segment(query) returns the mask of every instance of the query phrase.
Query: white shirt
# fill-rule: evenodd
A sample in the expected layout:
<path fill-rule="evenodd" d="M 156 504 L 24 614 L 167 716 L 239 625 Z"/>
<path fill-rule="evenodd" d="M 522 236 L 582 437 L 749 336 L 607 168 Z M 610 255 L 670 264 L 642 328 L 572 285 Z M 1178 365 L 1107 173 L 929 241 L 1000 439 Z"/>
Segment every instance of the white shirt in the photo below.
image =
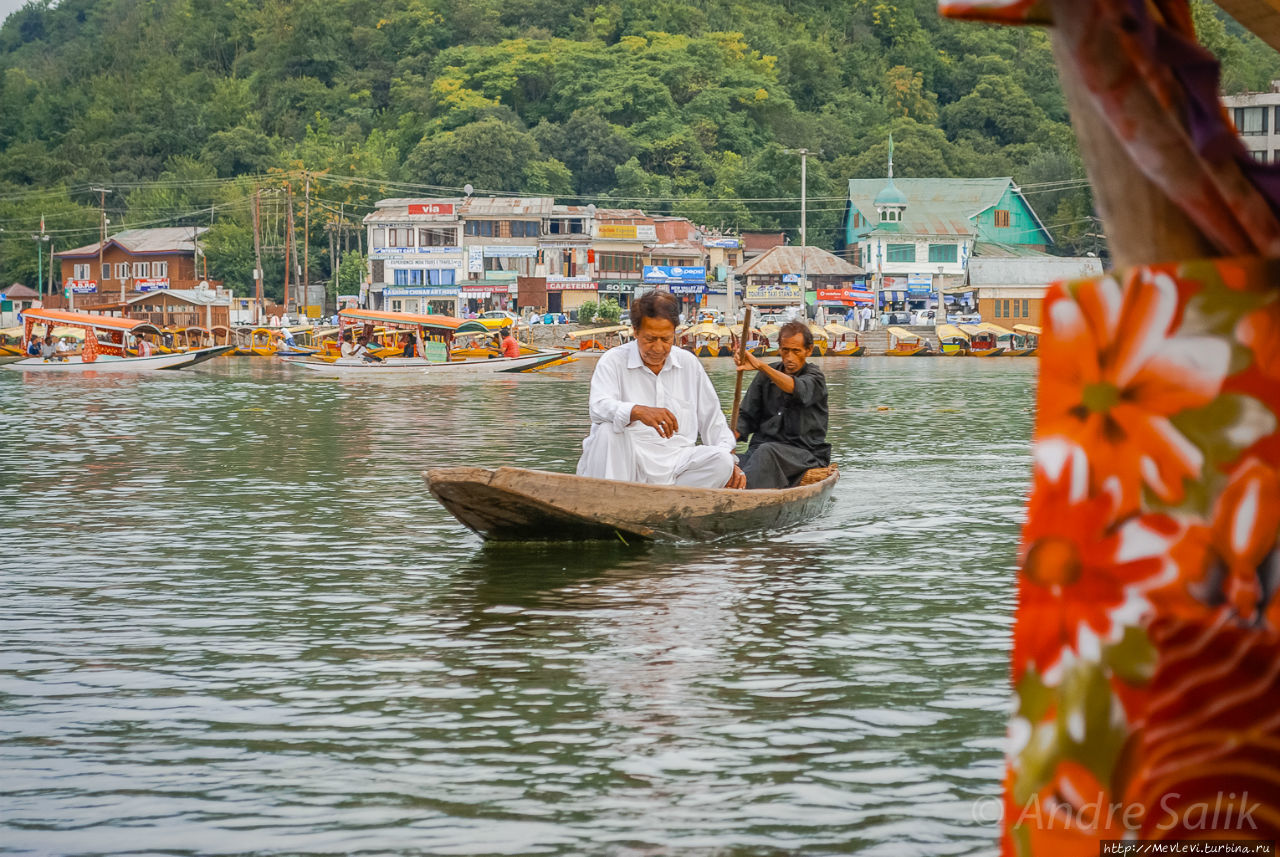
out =
<path fill-rule="evenodd" d="M 678 450 L 694 446 L 700 436 L 704 445 L 718 447 L 732 452 L 736 444 L 715 391 L 699 360 L 691 353 L 679 347 L 672 348 L 660 372 L 656 374 L 644 365 L 635 340 L 606 352 L 599 360 L 592 376 L 590 391 L 591 434 L 583 441 L 583 455 L 578 467 L 578 475 L 612 479 L 631 479 L 630 472 L 614 472 L 614 464 L 603 452 L 624 434 L 644 472 L 657 476 L 676 467 Z M 631 409 L 637 405 L 666 408 L 675 414 L 679 430 L 670 438 L 662 438 L 654 428 L 631 420 Z"/>

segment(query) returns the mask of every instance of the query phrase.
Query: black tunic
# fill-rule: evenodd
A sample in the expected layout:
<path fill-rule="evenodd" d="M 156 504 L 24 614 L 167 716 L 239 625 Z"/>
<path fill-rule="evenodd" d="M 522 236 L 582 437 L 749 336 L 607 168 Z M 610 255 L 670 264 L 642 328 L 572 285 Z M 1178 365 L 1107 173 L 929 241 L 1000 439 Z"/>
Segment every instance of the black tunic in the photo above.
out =
<path fill-rule="evenodd" d="M 747 477 L 747 488 L 783 488 L 795 485 L 809 468 L 827 466 L 830 462 L 830 446 L 826 441 L 828 422 L 827 390 L 824 373 L 811 363 L 807 363 L 795 377 L 795 390 L 790 394 L 783 392 L 764 372 L 757 372 L 740 407 L 737 429 L 742 438 L 750 437 L 749 449 L 740 456 L 740 465 Z M 777 362 L 772 367 L 781 372 L 783 363 Z"/>

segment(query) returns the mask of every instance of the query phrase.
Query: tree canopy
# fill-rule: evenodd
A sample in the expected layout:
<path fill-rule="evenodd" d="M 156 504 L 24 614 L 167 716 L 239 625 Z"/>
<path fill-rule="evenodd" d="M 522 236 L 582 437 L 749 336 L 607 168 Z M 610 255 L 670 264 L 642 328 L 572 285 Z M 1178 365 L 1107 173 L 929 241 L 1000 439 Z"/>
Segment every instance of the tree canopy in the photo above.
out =
<path fill-rule="evenodd" d="M 325 0 L 32 0 L 0 28 L 0 277 L 34 281 L 36 262 L 30 235 L 42 214 L 60 250 L 97 239 L 97 183 L 112 189 L 105 202 L 112 227 L 210 222 L 210 273 L 243 289 L 253 188 L 262 185 L 269 246 L 282 245 L 284 185 L 289 184 L 296 201 L 310 175 L 312 275 L 328 276 L 331 235 L 347 236 L 338 252 L 359 251 L 349 227 L 382 196 L 447 194 L 469 182 L 480 192 L 518 192 L 686 215 L 710 226 L 798 231 L 799 162 L 784 150 L 803 146 L 818 154 L 809 161 L 809 240 L 830 247 L 836 239 L 847 179 L 884 175 L 888 133 L 894 133 L 896 172 L 905 176 L 1013 176 L 1066 251 L 1092 246 L 1092 206 L 1045 34 L 1037 29 L 984 27 L 940 19 L 931 0 L 697 0 Z M 1225 88 L 1263 90 L 1280 69 L 1275 54 L 1203 0 L 1194 0 L 1195 20 L 1207 45 L 1223 60 Z"/>

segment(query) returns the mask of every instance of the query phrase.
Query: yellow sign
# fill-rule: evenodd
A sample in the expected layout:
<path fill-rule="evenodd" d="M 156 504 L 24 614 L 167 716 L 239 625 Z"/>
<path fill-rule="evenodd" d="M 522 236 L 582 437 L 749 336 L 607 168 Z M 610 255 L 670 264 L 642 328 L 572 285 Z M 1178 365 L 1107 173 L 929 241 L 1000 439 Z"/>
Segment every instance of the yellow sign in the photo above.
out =
<path fill-rule="evenodd" d="M 633 224 L 600 224 L 598 228 L 598 238 L 605 239 L 629 239 L 633 240 L 638 239 L 637 226 Z"/>

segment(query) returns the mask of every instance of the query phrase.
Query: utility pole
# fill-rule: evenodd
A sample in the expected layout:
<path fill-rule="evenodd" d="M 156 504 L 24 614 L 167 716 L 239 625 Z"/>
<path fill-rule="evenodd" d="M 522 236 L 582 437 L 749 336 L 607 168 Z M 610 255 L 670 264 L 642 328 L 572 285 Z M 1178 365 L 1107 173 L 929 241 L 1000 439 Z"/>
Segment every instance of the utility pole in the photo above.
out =
<path fill-rule="evenodd" d="M 309 282 L 310 278 L 309 259 L 309 214 L 310 192 L 310 174 L 306 171 L 305 178 L 303 257 L 303 269 L 301 278 L 303 301 L 309 305 Z"/>
<path fill-rule="evenodd" d="M 260 232 L 260 187 L 255 187 L 253 217 L 255 261 L 254 277 L 255 281 L 255 302 L 254 323 L 255 327 L 260 325 L 262 310 L 263 293 Z"/>
<path fill-rule="evenodd" d="M 804 305 L 807 298 L 808 289 L 807 272 L 807 156 L 812 152 L 805 148 L 783 150 L 789 154 L 798 154 L 801 159 L 801 210 L 800 214 L 801 260 L 801 275 L 802 309 L 808 316 Z"/>
<path fill-rule="evenodd" d="M 100 186 L 90 187 L 91 192 L 98 192 L 100 196 L 100 238 L 99 261 L 99 274 L 105 282 L 103 271 L 107 221 L 105 215 L 105 193 L 110 192 L 107 188 Z M 121 311 L 123 315 L 123 305 L 125 298 L 125 280 L 121 277 Z"/>
<path fill-rule="evenodd" d="M 291 267 L 291 258 L 290 253 L 293 241 L 293 227 L 292 204 L 291 185 L 286 182 L 286 228 L 284 244 L 284 256 L 283 305 L 283 313 L 287 318 L 288 312 L 289 290 Z"/>

